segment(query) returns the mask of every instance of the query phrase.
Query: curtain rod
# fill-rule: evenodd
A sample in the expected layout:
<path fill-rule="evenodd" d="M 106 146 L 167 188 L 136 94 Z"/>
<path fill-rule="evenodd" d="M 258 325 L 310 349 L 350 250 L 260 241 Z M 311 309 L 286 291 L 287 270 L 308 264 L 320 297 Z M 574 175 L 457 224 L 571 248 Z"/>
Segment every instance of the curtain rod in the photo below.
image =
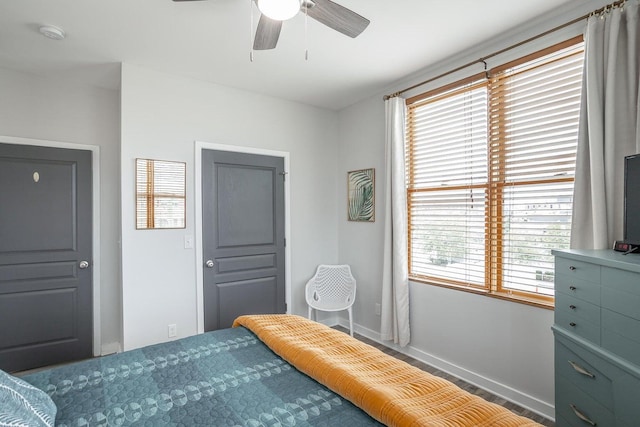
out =
<path fill-rule="evenodd" d="M 478 63 L 484 63 L 486 67 L 486 60 L 523 45 L 574 24 L 590 17 L 610 10 L 623 4 L 627 0 L 619 0 L 566 23 L 562 24 L 544 32 L 502 49 L 453 69 L 409 87 L 385 96 L 383 98 L 385 101 L 398 96 L 406 92 L 417 88 L 431 82 L 471 66 Z"/>

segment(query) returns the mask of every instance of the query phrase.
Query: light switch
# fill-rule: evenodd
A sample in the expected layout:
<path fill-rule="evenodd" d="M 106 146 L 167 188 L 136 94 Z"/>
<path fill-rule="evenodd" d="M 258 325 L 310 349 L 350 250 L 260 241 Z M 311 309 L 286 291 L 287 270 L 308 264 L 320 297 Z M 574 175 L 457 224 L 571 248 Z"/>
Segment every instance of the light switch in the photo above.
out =
<path fill-rule="evenodd" d="M 192 249 L 194 246 L 194 239 L 192 235 L 185 235 L 184 238 L 184 248 L 187 249 Z"/>

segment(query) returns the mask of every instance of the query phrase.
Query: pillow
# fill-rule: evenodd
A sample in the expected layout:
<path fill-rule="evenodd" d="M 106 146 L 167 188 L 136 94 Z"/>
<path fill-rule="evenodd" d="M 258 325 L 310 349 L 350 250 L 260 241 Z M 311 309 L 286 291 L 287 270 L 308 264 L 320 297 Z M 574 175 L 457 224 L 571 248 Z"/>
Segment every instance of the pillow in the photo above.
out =
<path fill-rule="evenodd" d="M 42 426 L 53 427 L 57 410 L 56 406 L 49 396 L 43 391 L 34 387 L 25 381 L 0 370 L 0 426 L 12 426 L 38 427 Z"/>

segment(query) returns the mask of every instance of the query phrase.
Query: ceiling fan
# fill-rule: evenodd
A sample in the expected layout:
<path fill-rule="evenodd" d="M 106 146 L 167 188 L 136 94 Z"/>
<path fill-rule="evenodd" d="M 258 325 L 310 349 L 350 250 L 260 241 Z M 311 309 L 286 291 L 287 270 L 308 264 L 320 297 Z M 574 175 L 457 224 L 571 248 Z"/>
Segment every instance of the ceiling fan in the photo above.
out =
<path fill-rule="evenodd" d="M 327 26 L 341 33 L 353 38 L 357 37 L 370 24 L 369 20 L 347 8 L 329 0 L 254 0 L 261 14 L 256 31 L 253 46 L 253 50 L 266 50 L 275 48 L 279 38 L 283 21 L 293 18 L 300 12 L 305 13 L 310 17 Z M 193 1 L 201 0 L 173 0 L 174 2 Z"/>

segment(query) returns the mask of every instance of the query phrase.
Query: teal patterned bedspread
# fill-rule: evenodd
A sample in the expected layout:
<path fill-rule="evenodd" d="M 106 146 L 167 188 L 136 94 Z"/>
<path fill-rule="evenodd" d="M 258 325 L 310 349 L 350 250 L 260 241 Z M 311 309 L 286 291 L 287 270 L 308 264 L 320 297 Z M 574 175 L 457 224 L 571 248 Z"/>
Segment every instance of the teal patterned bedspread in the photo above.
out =
<path fill-rule="evenodd" d="M 239 327 L 213 332 L 64 366 L 24 376 L 23 379 L 48 393 L 57 406 L 56 426 L 230 426 L 256 427 L 297 426 L 382 426 L 354 405 L 298 371 L 275 354 L 247 329 Z"/>

